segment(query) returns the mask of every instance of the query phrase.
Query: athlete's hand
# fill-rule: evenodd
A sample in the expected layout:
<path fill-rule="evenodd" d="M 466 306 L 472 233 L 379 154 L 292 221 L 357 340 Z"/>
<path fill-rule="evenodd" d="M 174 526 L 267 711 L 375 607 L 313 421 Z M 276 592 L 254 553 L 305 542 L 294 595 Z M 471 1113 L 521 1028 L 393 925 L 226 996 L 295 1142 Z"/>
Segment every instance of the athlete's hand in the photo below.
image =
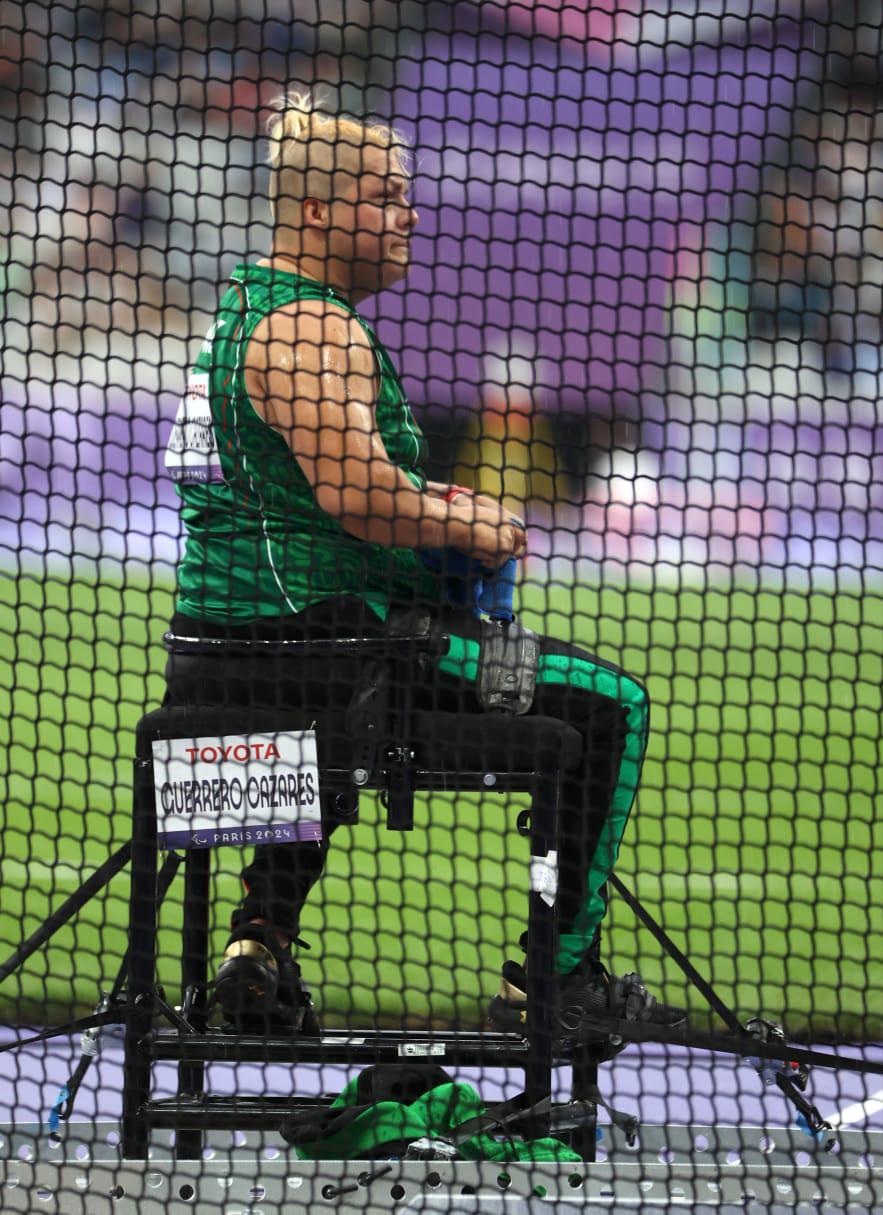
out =
<path fill-rule="evenodd" d="M 482 564 L 495 569 L 503 565 L 512 557 L 519 558 L 524 555 L 527 545 L 527 534 L 523 524 L 504 507 L 492 499 L 475 497 L 462 504 L 457 501 L 459 529 L 462 536 L 454 546 Z"/>
<path fill-rule="evenodd" d="M 483 530 L 473 538 L 472 556 L 482 564 L 494 569 L 502 567 L 511 558 L 519 559 L 525 555 L 527 544 L 527 537 L 525 529 L 521 524 L 508 520 L 498 525 L 479 524 L 480 529 L 488 527 L 490 534 L 486 540 Z"/>
<path fill-rule="evenodd" d="M 474 500 L 477 505 L 492 510 L 501 509 L 506 516 L 508 516 L 509 520 L 523 527 L 524 525 L 524 510 L 521 508 L 514 512 L 507 507 L 488 495 L 480 494 L 474 494 Z"/>

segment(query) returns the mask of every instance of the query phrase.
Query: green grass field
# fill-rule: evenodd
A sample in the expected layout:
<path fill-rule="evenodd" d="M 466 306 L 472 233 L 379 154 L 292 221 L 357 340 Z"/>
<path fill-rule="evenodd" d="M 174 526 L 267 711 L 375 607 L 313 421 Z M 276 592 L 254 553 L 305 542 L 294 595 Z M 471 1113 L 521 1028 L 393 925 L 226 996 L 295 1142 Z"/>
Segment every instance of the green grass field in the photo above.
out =
<path fill-rule="evenodd" d="M 883 673 L 883 596 L 850 594 L 528 587 L 521 592 L 524 617 L 532 626 L 582 644 L 644 678 L 653 700 L 652 739 L 642 787 L 617 870 L 741 1014 L 784 1015 L 793 1031 L 883 1037 L 883 827 L 873 801 L 881 785 L 879 727 Z M 173 602 L 170 588 L 112 576 L 70 579 L 29 575 L 0 576 L 0 774 L 2 793 L 0 952 L 4 957 L 127 836 L 133 725 L 162 695 L 160 638 Z M 450 797 L 419 804 L 416 830 L 404 836 L 384 831 L 376 804 L 364 798 L 360 825 L 338 831 L 326 874 L 312 896 L 301 930 L 314 949 L 301 960 L 329 1024 L 399 1017 L 403 1004 L 411 1018 L 480 1020 L 506 954 L 512 954 L 526 915 L 526 844 L 513 830 L 518 803 Z M 100 983 L 110 984 L 125 946 L 127 875 L 123 875 L 0 991 L 0 1021 L 46 1021 L 95 1004 Z M 653 988 L 703 1014 L 703 1003 L 616 901 L 608 917 L 607 956 L 613 968 L 640 969 Z M 214 905 L 218 952 L 238 889 L 239 851 L 222 848 Z M 161 935 L 161 978 L 175 992 L 180 904 L 172 898 Z"/>

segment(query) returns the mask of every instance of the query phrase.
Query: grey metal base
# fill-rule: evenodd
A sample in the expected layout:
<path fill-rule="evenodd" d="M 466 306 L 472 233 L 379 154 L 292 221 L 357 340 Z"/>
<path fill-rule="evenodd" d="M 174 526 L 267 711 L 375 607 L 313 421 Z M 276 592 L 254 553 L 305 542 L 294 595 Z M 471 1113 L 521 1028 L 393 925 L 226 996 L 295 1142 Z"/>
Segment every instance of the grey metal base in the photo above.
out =
<path fill-rule="evenodd" d="M 6 1215 L 287 1215 L 297 1212 L 378 1215 L 394 1212 L 449 1212 L 455 1215 L 541 1215 L 587 1210 L 647 1215 L 678 1210 L 717 1215 L 792 1215 L 795 1211 L 876 1215 L 883 1211 L 883 1132 L 840 1131 L 836 1154 L 819 1153 L 801 1132 L 748 1127 L 642 1126 L 639 1143 L 630 1149 L 619 1131 L 605 1125 L 597 1163 L 572 1165 L 446 1162 L 302 1162 L 279 1137 L 255 1132 L 212 1135 L 203 1161 L 173 1162 L 170 1133 L 157 1131 L 148 1162 L 120 1160 L 117 1123 L 74 1123 L 53 1139 L 39 1125 L 0 1126 L 0 1210 Z"/>

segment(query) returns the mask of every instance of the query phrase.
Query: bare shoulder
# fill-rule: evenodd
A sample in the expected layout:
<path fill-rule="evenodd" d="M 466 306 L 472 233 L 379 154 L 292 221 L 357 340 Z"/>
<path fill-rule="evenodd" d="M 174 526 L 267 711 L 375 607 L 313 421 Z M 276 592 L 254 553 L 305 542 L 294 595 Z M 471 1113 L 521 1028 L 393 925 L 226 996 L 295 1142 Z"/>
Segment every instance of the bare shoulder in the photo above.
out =
<path fill-rule="evenodd" d="M 328 370 L 338 365 L 351 367 L 363 361 L 369 367 L 373 356 L 368 338 L 361 324 L 344 308 L 330 301 L 321 299 L 296 300 L 269 314 L 260 321 L 251 337 L 246 362 L 249 367 L 262 372 L 285 366 L 305 370 Z"/>

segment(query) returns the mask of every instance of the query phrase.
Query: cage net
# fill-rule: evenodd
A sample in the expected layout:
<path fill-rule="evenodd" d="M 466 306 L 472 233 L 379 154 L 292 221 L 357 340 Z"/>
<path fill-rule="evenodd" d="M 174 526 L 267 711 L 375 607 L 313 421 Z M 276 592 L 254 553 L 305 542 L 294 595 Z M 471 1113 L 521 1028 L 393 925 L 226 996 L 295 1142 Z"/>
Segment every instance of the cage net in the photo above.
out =
<path fill-rule="evenodd" d="M 883 1008 L 879 730 L 881 687 L 883 117 L 879 3 L 774 0 L 388 2 L 0 0 L 0 325 L 0 736 L 2 740 L 0 1126 L 6 1211 L 391 1209 L 546 1210 L 565 1200 L 623 1208 L 878 1209 Z"/>

